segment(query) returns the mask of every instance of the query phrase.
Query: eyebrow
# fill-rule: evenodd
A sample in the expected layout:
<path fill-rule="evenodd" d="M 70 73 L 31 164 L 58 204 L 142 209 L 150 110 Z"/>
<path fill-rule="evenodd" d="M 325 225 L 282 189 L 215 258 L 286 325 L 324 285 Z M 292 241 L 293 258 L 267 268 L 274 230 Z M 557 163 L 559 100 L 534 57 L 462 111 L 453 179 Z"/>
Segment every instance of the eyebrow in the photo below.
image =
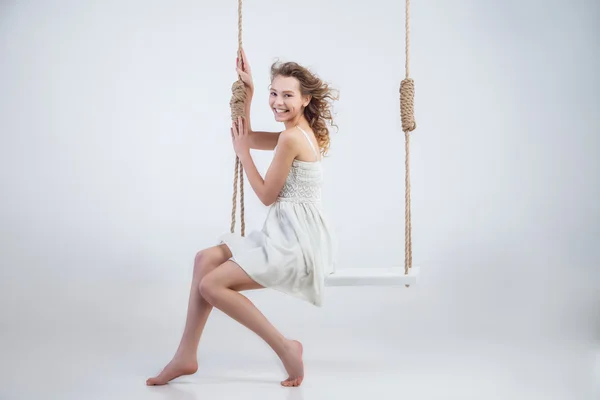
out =
<path fill-rule="evenodd" d="M 290 90 L 284 90 L 281 92 L 286 93 L 294 93 L 294 91 Z M 275 91 L 278 92 L 277 90 L 271 87 L 270 89 L 271 91 Z"/>

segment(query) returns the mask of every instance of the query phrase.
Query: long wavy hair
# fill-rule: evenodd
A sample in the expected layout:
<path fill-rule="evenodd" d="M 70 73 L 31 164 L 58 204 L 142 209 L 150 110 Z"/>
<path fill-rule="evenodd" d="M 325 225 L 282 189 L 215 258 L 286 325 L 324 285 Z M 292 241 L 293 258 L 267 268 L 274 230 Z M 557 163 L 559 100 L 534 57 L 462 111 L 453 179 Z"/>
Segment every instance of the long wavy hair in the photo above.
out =
<path fill-rule="evenodd" d="M 271 67 L 271 82 L 276 76 L 293 77 L 299 81 L 300 91 L 303 96 L 307 95 L 311 96 L 311 100 L 304 110 L 304 115 L 314 133 L 319 145 L 322 155 L 326 155 L 330 146 L 330 132 L 327 125 L 338 127 L 334 123 L 332 113 L 332 101 L 339 99 L 337 91 L 324 82 L 315 74 L 308 69 L 295 62 L 274 62 Z"/>

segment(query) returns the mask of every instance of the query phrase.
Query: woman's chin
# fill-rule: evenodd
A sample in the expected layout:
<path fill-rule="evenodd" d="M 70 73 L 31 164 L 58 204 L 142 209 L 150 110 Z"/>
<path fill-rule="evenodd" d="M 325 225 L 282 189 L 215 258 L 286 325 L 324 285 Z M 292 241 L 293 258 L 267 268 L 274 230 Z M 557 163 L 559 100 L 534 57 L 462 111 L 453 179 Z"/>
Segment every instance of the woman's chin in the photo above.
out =
<path fill-rule="evenodd" d="M 289 115 L 283 115 L 275 113 L 274 116 L 275 120 L 279 122 L 283 122 L 289 119 Z"/>

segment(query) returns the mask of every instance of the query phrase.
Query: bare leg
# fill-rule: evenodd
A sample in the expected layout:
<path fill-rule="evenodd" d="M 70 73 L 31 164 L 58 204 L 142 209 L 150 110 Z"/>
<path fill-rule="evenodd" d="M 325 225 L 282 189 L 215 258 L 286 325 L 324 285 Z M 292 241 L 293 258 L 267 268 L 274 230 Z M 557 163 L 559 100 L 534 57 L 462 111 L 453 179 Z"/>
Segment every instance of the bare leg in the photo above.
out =
<path fill-rule="evenodd" d="M 198 289 L 200 281 L 210 272 L 226 261 L 232 255 L 227 246 L 222 245 L 199 251 L 195 257 L 193 277 L 190 292 L 186 321 L 184 331 L 178 348 L 173 358 L 162 371 L 160 374 L 146 381 L 147 385 L 162 385 L 175 378 L 184 375 L 189 375 L 194 373 L 198 370 L 197 355 L 198 345 L 204 328 L 213 306 L 202 297 Z"/>
<path fill-rule="evenodd" d="M 200 293 L 208 302 L 248 328 L 265 340 L 281 359 L 289 375 L 281 384 L 285 386 L 299 386 L 302 382 L 304 375 L 302 356 L 302 346 L 300 342 L 286 339 L 267 319 L 248 298 L 236 291 L 241 289 L 257 289 L 263 287 L 255 282 L 235 263 L 231 261 L 227 261 L 221 266 L 210 273 L 200 281 Z"/>

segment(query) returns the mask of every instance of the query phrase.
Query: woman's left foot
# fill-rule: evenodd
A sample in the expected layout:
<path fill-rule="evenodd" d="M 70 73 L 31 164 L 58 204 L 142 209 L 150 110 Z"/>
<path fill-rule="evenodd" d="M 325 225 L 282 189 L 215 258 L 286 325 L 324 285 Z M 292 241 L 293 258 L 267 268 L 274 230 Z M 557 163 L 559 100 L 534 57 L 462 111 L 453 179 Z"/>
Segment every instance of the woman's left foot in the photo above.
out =
<path fill-rule="evenodd" d="M 303 346 L 299 341 L 291 340 L 287 346 L 284 354 L 281 358 L 285 368 L 289 375 L 287 379 L 281 382 L 281 386 L 292 387 L 300 386 L 304 378 L 303 355 Z"/>
<path fill-rule="evenodd" d="M 170 381 L 181 376 L 194 374 L 198 369 L 197 359 L 195 357 L 184 357 L 176 355 L 167 365 L 160 374 L 154 377 L 147 379 L 146 383 L 148 386 L 163 385 L 167 384 Z"/>

